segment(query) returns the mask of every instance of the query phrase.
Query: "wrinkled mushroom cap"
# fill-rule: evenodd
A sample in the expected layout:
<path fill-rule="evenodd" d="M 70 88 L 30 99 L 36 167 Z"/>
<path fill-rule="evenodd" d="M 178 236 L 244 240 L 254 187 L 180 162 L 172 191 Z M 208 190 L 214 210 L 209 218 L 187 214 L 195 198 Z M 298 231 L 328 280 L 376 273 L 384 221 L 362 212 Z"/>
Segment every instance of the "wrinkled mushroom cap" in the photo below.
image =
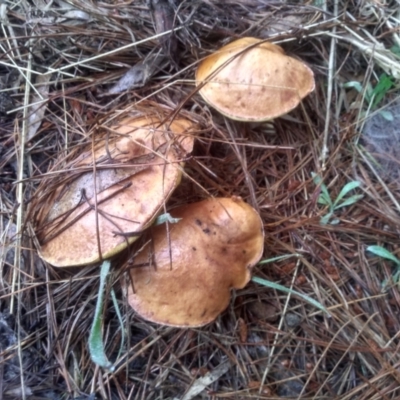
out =
<path fill-rule="evenodd" d="M 34 217 L 35 231 L 40 247 L 39 253 L 43 259 L 55 266 L 61 267 L 82 265 L 98 262 L 101 254 L 102 258 L 111 257 L 136 240 L 139 234 L 152 223 L 166 201 L 180 181 L 182 173 L 182 160 L 192 149 L 194 140 L 190 132 L 194 125 L 186 119 L 177 119 L 170 123 L 160 124 L 160 118 L 154 117 L 125 118 L 105 132 L 96 134 L 94 146 L 90 145 L 58 175 L 59 179 L 54 181 L 54 176 L 43 180 L 37 192 L 38 204 Z M 93 177 L 93 158 L 96 163 L 97 221 L 96 216 L 95 185 Z"/>
<path fill-rule="evenodd" d="M 199 66 L 196 73 L 196 86 L 206 83 L 198 90 L 204 100 L 221 113 L 234 120 L 249 121 L 266 121 L 280 116 L 294 109 L 306 95 L 313 91 L 315 86 L 313 73 L 310 68 L 303 63 L 286 55 L 281 47 L 255 38 L 247 37 L 235 41 L 225 46 L 202 61 Z"/>
<path fill-rule="evenodd" d="M 170 224 L 170 233 L 168 237 L 165 224 L 151 228 L 151 243 L 143 249 L 135 259 L 130 274 L 132 285 L 128 285 L 128 303 L 145 319 L 162 324 L 183 327 L 202 326 L 212 321 L 228 306 L 230 299 L 230 290 L 242 288 L 249 282 L 251 275 L 250 268 L 259 261 L 262 254 L 264 237 L 262 223 L 259 215 L 253 208 L 237 197 L 210 199 L 171 210 L 171 216 L 181 219 L 177 224 Z"/>

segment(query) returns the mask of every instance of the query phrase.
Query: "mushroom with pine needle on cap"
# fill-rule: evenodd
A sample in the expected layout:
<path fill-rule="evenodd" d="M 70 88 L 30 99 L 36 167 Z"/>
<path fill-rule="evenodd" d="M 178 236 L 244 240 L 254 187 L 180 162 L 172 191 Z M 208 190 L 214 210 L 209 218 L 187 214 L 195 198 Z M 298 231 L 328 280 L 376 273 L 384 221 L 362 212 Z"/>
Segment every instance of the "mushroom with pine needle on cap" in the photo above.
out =
<path fill-rule="evenodd" d="M 55 266 L 62 267 L 90 264 L 112 256 L 125 248 L 136 239 L 143 230 L 151 225 L 167 200 L 181 180 L 183 159 L 192 151 L 194 124 L 185 118 L 178 118 L 171 122 L 161 122 L 159 113 L 149 113 L 145 116 L 126 117 L 107 130 L 99 133 L 94 138 L 94 144 L 86 145 L 77 157 L 69 162 L 66 167 L 55 166 L 55 170 L 63 170 L 43 179 L 34 197 L 33 216 L 34 228 L 39 246 L 39 254 L 46 261 Z"/>
<path fill-rule="evenodd" d="M 262 222 L 258 213 L 240 198 L 214 198 L 176 208 L 169 213 L 175 218 L 180 218 L 179 222 L 169 225 L 169 236 L 164 224 L 150 229 L 151 242 L 140 251 L 129 271 L 130 277 L 127 294 L 129 304 L 139 315 L 148 320 L 166 325 L 182 327 L 194 327 L 204 325 L 214 320 L 229 305 L 231 288 L 242 289 L 250 280 L 252 267 L 259 261 L 263 251 L 264 234 Z"/>
<path fill-rule="evenodd" d="M 281 47 L 252 37 L 246 37 L 228 44 L 206 58 L 199 64 L 196 74 L 196 85 L 200 87 L 199 92 L 205 101 L 225 116 L 235 120 L 244 121 L 267 121 L 278 117 L 287 113 L 296 107 L 304 97 L 314 90 L 315 85 L 313 72 L 308 66 L 296 59 L 286 55 Z"/>

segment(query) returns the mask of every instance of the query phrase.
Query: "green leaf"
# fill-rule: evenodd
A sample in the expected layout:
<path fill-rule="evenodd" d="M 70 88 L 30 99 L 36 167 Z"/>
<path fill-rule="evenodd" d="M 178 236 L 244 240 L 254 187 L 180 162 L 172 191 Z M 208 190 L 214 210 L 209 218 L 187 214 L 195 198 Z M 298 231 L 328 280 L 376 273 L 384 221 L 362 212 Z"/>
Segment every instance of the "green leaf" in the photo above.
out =
<path fill-rule="evenodd" d="M 393 278 L 394 283 L 398 284 L 399 282 L 400 275 L 400 271 L 398 267 L 397 270 L 392 276 L 392 280 Z"/>
<path fill-rule="evenodd" d="M 368 103 L 370 103 L 374 95 L 374 90 L 370 82 L 369 81 L 366 87 L 365 94 L 365 99 L 366 99 Z"/>
<path fill-rule="evenodd" d="M 110 262 L 106 260 L 102 263 L 101 267 L 100 276 L 100 281 L 97 300 L 95 310 L 94 320 L 92 326 L 89 338 L 89 350 L 92 361 L 101 367 L 108 369 L 112 372 L 115 368 L 112 364 L 107 358 L 105 354 L 103 341 L 102 336 L 102 323 L 103 303 L 105 284 L 106 280 L 110 267 Z"/>
<path fill-rule="evenodd" d="M 380 113 L 379 114 L 386 120 L 391 122 L 394 121 L 394 116 L 392 112 L 386 110 L 382 110 L 378 112 Z"/>
<path fill-rule="evenodd" d="M 324 198 L 326 197 L 322 195 L 320 195 L 317 201 L 318 205 L 319 204 L 330 206 L 332 205 L 330 199 L 327 201 L 328 200 Z"/>
<path fill-rule="evenodd" d="M 375 108 L 382 100 L 387 93 L 392 87 L 394 83 L 391 78 L 387 75 L 383 73 L 380 77 L 379 81 L 375 87 L 373 91 L 373 95 L 375 96 L 373 101 L 372 108 Z"/>
<path fill-rule="evenodd" d="M 320 184 L 322 181 L 322 180 L 315 172 L 311 172 L 311 176 L 313 180 L 316 185 Z"/>
<path fill-rule="evenodd" d="M 351 181 L 353 182 L 348 182 L 342 189 L 336 199 L 334 203 L 334 205 L 338 204 L 342 198 L 348 194 L 351 190 L 353 190 L 361 185 L 362 184 L 358 181 Z"/>
<path fill-rule="evenodd" d="M 327 188 L 325 184 L 323 182 L 320 186 L 322 193 L 322 195 L 325 201 L 331 206 L 333 205 L 332 201 Z"/>
<path fill-rule="evenodd" d="M 359 194 L 355 195 L 354 195 L 344 200 L 343 201 L 343 202 L 335 206 L 334 209 L 336 210 L 343 207 L 348 206 L 355 203 L 364 197 L 363 195 Z"/>
<path fill-rule="evenodd" d="M 378 93 L 383 92 L 386 94 L 387 92 L 394 84 L 392 77 L 388 76 L 386 73 L 384 73 L 380 76 L 379 81 L 374 90 L 374 92 L 378 94 Z"/>
<path fill-rule="evenodd" d="M 180 218 L 173 218 L 170 213 L 165 213 L 163 214 L 162 214 L 157 217 L 155 222 L 154 225 L 159 225 L 163 224 L 167 222 L 172 223 L 176 223 L 180 221 L 182 219 Z"/>
<path fill-rule="evenodd" d="M 276 283 L 257 277 L 252 277 L 252 281 L 266 287 L 284 292 L 285 293 L 292 294 L 297 296 L 301 298 L 317 308 L 328 314 L 329 314 L 328 310 L 322 305 L 317 301 L 306 295 L 300 293 L 294 290 L 286 288 L 286 287 Z"/>
<path fill-rule="evenodd" d="M 319 198 L 323 198 L 327 205 L 333 205 L 331 198 L 328 191 L 327 187 L 319 176 L 313 172 L 311 174 L 313 180 L 316 185 L 320 187 L 321 191 Z"/>
<path fill-rule="evenodd" d="M 322 217 L 321 216 L 320 223 L 322 225 L 324 225 L 328 224 L 329 221 L 333 214 L 333 212 L 330 212 L 328 213 Z"/>
<path fill-rule="evenodd" d="M 400 260 L 390 252 L 381 246 L 377 245 L 371 245 L 366 248 L 366 250 L 378 256 L 389 260 L 394 262 L 395 263 L 399 266 L 400 266 Z"/>
<path fill-rule="evenodd" d="M 400 56 L 400 46 L 398 45 L 393 45 L 390 49 L 390 51 L 398 56 Z"/>

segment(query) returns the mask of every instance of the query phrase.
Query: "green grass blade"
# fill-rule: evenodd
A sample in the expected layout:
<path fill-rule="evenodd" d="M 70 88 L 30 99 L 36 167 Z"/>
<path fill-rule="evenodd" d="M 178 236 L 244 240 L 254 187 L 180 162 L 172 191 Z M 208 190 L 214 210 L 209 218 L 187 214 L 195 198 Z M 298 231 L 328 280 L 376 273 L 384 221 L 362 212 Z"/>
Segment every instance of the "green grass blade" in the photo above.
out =
<path fill-rule="evenodd" d="M 112 364 L 107 358 L 105 354 L 103 341 L 102 336 L 102 322 L 103 302 L 106 279 L 108 275 L 110 267 L 110 261 L 103 261 L 101 266 L 100 277 L 100 281 L 97 300 L 95 310 L 94 320 L 92 326 L 89 338 L 89 350 L 92 361 L 98 365 L 111 371 L 113 371 L 114 368 Z"/>
<path fill-rule="evenodd" d="M 390 252 L 381 246 L 375 245 L 371 245 L 366 248 L 366 250 L 380 257 L 387 259 L 396 263 L 396 265 L 400 266 L 400 260 Z"/>
<path fill-rule="evenodd" d="M 252 281 L 261 285 L 269 288 L 278 290 L 286 293 L 295 295 L 301 298 L 317 308 L 328 314 L 329 314 L 328 310 L 322 305 L 317 301 L 309 297 L 291 289 L 289 289 L 279 284 L 257 277 L 252 277 Z"/>
<path fill-rule="evenodd" d="M 258 263 L 258 265 L 261 265 L 278 261 L 292 257 L 299 257 L 300 255 L 296 253 L 295 254 L 291 254 L 279 256 L 263 260 Z"/>

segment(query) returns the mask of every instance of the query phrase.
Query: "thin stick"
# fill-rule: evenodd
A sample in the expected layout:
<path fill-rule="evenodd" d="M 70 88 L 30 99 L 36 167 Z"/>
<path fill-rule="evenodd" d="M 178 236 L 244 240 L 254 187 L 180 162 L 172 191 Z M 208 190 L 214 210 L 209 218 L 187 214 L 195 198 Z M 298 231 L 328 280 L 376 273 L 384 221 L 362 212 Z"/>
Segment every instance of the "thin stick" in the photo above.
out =
<path fill-rule="evenodd" d="M 328 138 L 330 131 L 330 119 L 332 96 L 333 82 L 335 78 L 335 71 L 336 49 L 336 40 L 333 36 L 331 39 L 329 61 L 328 79 L 328 83 L 326 103 L 326 111 L 324 132 L 322 149 L 321 152 L 322 171 L 326 170 L 326 160 L 329 152 L 328 147 Z M 334 8 L 335 18 L 338 14 L 338 1 L 335 1 Z M 336 24 L 332 29 L 333 33 L 336 34 Z"/>

